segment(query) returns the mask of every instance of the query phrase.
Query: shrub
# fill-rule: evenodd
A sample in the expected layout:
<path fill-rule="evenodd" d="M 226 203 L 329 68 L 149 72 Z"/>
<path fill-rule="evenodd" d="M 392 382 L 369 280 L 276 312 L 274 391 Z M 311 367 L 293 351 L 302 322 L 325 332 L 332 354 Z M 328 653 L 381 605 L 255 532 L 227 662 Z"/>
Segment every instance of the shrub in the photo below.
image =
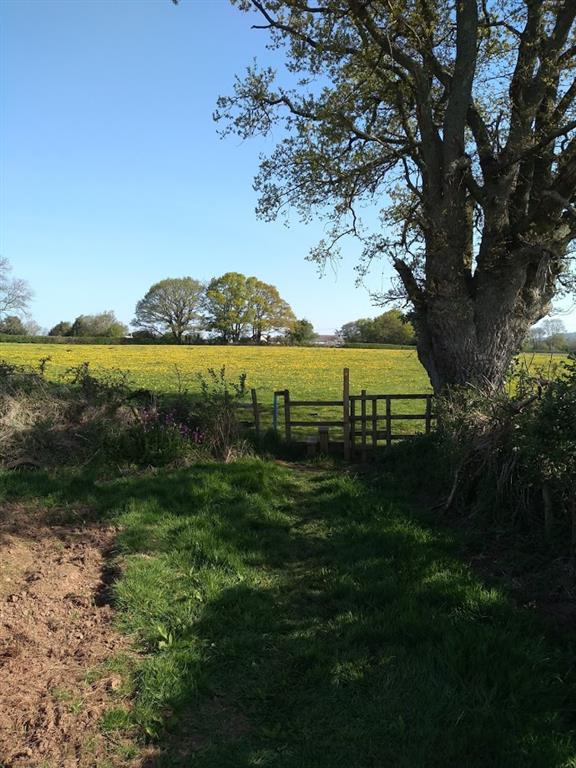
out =
<path fill-rule="evenodd" d="M 449 508 L 460 504 L 496 518 L 507 525 L 518 526 L 539 534 L 544 531 L 549 539 L 556 534 L 558 541 L 564 542 L 568 533 L 573 549 L 576 543 L 576 361 L 573 357 L 569 362 L 560 365 L 557 378 L 550 380 L 529 376 L 523 371 L 516 371 L 511 379 L 512 391 L 490 392 L 472 389 L 454 391 L 439 403 L 439 435 L 443 454 L 452 468 L 452 485 L 445 507 Z"/>
<path fill-rule="evenodd" d="M 246 374 L 242 373 L 239 377 L 237 382 L 232 382 L 227 379 L 225 365 L 217 371 L 212 368 L 208 368 L 207 375 L 198 374 L 197 378 L 200 384 L 201 394 L 199 399 L 197 415 L 202 428 L 207 446 L 215 457 L 228 462 L 235 456 L 246 451 L 246 445 L 240 439 L 241 427 L 238 415 L 238 407 L 246 394 Z"/>

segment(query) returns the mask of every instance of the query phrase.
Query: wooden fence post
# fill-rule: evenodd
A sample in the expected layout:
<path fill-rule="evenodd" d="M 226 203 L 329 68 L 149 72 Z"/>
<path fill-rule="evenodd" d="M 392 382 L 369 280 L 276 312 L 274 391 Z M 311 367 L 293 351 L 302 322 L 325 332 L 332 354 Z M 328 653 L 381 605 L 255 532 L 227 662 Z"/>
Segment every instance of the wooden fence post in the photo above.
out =
<path fill-rule="evenodd" d="M 278 429 L 278 392 L 274 392 L 273 399 L 273 417 L 272 415 L 273 423 L 273 430 L 277 435 Z"/>
<path fill-rule="evenodd" d="M 391 401 L 390 397 L 386 397 L 386 444 L 389 448 L 392 444 L 392 430 L 391 407 Z"/>
<path fill-rule="evenodd" d="M 344 459 L 349 461 L 351 452 L 350 449 L 350 405 L 349 382 L 349 369 L 344 367 L 343 374 L 343 429 L 344 451 Z M 353 429 L 355 429 L 355 425 L 353 424 Z"/>
<path fill-rule="evenodd" d="M 325 426 L 321 426 L 318 428 L 318 432 L 319 448 L 321 453 L 328 456 L 329 450 L 329 427 Z"/>
<path fill-rule="evenodd" d="M 287 442 L 291 442 L 291 424 L 290 401 L 290 396 L 289 391 L 287 388 L 284 392 L 284 404 L 285 426 L 285 438 Z"/>
<path fill-rule="evenodd" d="M 259 439 L 260 437 L 260 415 L 259 406 L 257 398 L 257 392 L 255 388 L 252 388 L 251 391 L 252 404 L 253 408 L 254 424 L 256 438 Z"/>
<path fill-rule="evenodd" d="M 367 457 L 366 451 L 367 443 L 367 420 L 366 397 L 366 391 L 364 388 L 361 392 L 361 431 L 362 457 L 362 461 L 365 462 Z"/>
<path fill-rule="evenodd" d="M 377 400 L 375 397 L 372 401 L 372 446 L 374 450 L 377 448 L 378 433 L 377 410 Z"/>

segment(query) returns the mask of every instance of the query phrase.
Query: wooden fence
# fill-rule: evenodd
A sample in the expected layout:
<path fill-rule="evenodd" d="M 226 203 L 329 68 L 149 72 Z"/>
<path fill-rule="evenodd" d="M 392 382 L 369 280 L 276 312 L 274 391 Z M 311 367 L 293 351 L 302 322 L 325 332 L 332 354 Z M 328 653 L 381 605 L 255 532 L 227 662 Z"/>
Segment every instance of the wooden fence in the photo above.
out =
<path fill-rule="evenodd" d="M 390 446 L 393 441 L 430 432 L 435 418 L 432 407 L 433 394 L 369 394 L 363 389 L 359 395 L 350 394 L 348 369 L 344 369 L 342 400 L 292 400 L 289 389 L 274 392 L 273 429 L 279 432 L 279 422 L 283 420 L 283 430 L 286 441 L 295 442 L 293 428 L 308 430 L 303 439 L 295 441 L 307 443 L 311 453 L 317 448 L 326 453 L 332 448 L 343 450 L 345 458 L 352 459 L 359 453 L 366 459 L 368 452 L 384 444 Z M 341 418 L 303 419 L 293 411 L 304 407 L 341 409 Z M 395 411 L 393 405 L 402 401 L 422 401 L 423 407 L 422 412 L 408 413 Z M 423 426 L 422 432 L 395 431 L 394 426 L 398 421 L 420 421 Z M 259 424 L 259 411 L 254 392 L 253 396 L 254 412 Z M 341 440 L 331 440 L 331 430 L 342 434 Z M 309 435 L 311 428 L 317 428 L 317 434 Z"/>

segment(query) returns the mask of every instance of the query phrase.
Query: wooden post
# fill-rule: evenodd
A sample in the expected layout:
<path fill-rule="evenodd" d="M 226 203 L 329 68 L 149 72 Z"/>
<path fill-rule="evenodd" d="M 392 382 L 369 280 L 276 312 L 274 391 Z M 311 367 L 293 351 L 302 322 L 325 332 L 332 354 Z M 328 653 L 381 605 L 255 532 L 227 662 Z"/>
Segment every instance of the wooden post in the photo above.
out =
<path fill-rule="evenodd" d="M 325 426 L 321 426 L 318 428 L 318 432 L 319 448 L 321 453 L 327 455 L 329 451 L 329 427 Z"/>
<path fill-rule="evenodd" d="M 392 431 L 391 408 L 391 399 L 388 397 L 386 397 L 386 444 L 389 448 L 392 444 Z"/>
<path fill-rule="evenodd" d="M 377 448 L 378 431 L 377 414 L 377 400 L 375 397 L 372 401 L 372 446 L 374 450 Z"/>
<path fill-rule="evenodd" d="M 432 397 L 428 396 L 426 400 L 425 424 L 425 433 L 430 435 L 431 429 L 431 417 L 432 413 L 431 409 L 432 401 Z"/>
<path fill-rule="evenodd" d="M 273 401 L 273 430 L 277 435 L 278 427 L 278 392 L 274 392 Z"/>
<path fill-rule="evenodd" d="M 361 433 L 362 455 L 362 461 L 365 462 L 367 457 L 366 455 L 367 437 L 367 420 L 366 397 L 366 391 L 364 388 L 361 392 Z"/>
<path fill-rule="evenodd" d="M 285 438 L 287 442 L 291 442 L 291 425 L 290 402 L 290 398 L 289 391 L 287 388 L 284 392 L 284 404 L 285 426 Z"/>
<path fill-rule="evenodd" d="M 260 437 L 260 417 L 259 406 L 257 398 L 257 392 L 255 388 L 252 388 L 251 391 L 252 404 L 253 408 L 254 424 L 256 438 L 259 439 Z"/>
<path fill-rule="evenodd" d="M 350 422 L 350 453 L 352 460 L 355 456 L 356 452 L 356 422 L 357 424 L 356 415 L 356 398 L 354 397 L 349 400 Z"/>
<path fill-rule="evenodd" d="M 349 369 L 344 367 L 343 374 L 343 429 L 344 451 L 344 456 L 345 460 L 350 460 L 351 451 L 350 438 L 350 410 L 349 387 Z M 354 423 L 352 426 L 353 430 L 356 429 Z"/>

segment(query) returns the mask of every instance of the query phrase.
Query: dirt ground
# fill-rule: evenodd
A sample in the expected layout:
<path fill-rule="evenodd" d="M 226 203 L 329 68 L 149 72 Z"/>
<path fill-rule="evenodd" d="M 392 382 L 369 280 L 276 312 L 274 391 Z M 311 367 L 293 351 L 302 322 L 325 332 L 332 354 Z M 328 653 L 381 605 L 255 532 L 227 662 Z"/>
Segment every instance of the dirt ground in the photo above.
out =
<path fill-rule="evenodd" d="M 72 768 L 104 765 L 108 768 L 142 765 L 134 755 L 136 749 L 128 744 L 115 741 L 114 735 L 102 727 L 102 715 L 109 709 L 127 706 L 122 694 L 125 682 L 108 662 L 122 653 L 130 653 L 127 639 L 112 629 L 112 609 L 107 600 L 108 561 L 115 530 L 92 522 L 83 522 L 80 514 L 73 525 L 54 522 L 54 515 L 6 505 L 0 512 L 0 767 L 5 768 Z"/>

